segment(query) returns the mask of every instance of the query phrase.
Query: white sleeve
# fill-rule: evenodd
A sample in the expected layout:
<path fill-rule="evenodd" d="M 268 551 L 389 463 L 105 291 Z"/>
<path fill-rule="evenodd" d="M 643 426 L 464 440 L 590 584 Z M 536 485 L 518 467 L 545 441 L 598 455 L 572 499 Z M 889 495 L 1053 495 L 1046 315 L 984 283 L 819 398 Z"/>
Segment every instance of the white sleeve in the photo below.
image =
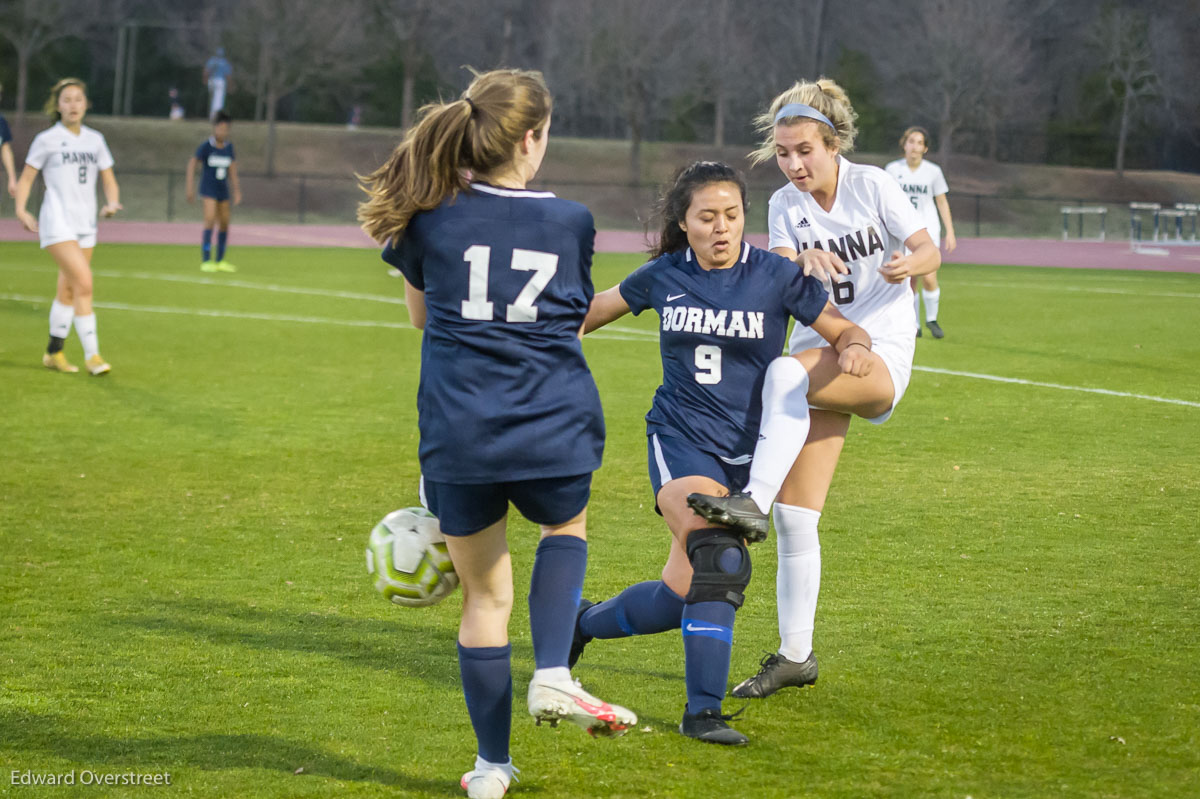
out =
<path fill-rule="evenodd" d="M 878 211 L 880 218 L 888 232 L 901 242 L 905 242 L 911 236 L 920 230 L 926 230 L 927 226 L 896 180 L 889 179 L 876 181 L 878 196 Z"/>
<path fill-rule="evenodd" d="M 102 134 L 100 136 L 100 142 L 98 150 L 98 166 L 101 171 L 113 168 L 115 162 L 107 145 L 106 140 Z"/>
<path fill-rule="evenodd" d="M 40 135 L 35 137 L 26 156 L 26 163 L 35 169 L 42 171 L 50 153 L 45 145 L 46 137 Z"/>
<path fill-rule="evenodd" d="M 932 196 L 936 197 L 948 193 L 948 187 L 942 171 L 940 167 L 934 166 L 935 171 L 931 185 Z"/>
<path fill-rule="evenodd" d="M 768 214 L 768 226 L 769 238 L 768 249 L 773 249 L 779 247 L 784 247 L 794 250 L 798 250 L 798 243 L 792 235 L 790 226 L 786 211 L 782 203 L 778 203 L 773 200 L 769 203 Z"/>

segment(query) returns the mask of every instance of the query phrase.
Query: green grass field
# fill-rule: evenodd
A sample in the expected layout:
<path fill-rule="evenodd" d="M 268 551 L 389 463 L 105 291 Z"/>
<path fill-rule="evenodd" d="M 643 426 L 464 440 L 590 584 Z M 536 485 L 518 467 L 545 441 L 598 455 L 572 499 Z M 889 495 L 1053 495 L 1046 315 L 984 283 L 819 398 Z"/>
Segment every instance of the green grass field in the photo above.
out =
<path fill-rule="evenodd" d="M 55 272 L 34 244 L 4 244 L 0 249 L 0 788 L 2 796 L 454 797 L 475 748 L 459 689 L 454 644 L 460 594 L 431 609 L 399 609 L 377 597 L 366 576 L 363 551 L 370 527 L 389 510 L 417 503 L 415 398 L 420 335 L 407 326 L 399 289 L 372 251 L 234 248 L 238 275 L 201 275 L 194 248 L 100 245 L 94 262 L 102 351 L 115 368 L 108 378 L 51 374 L 39 365 Z M 735 725 L 753 740 L 737 751 L 703 745 L 675 733 L 684 701 L 679 635 L 594 642 L 575 672 L 593 692 L 639 711 L 640 729 L 617 741 L 593 741 L 575 729 L 536 728 L 523 709 L 532 656 L 524 597 L 537 531 L 521 519 L 510 525 L 519 597 L 513 619 L 515 797 L 1186 797 L 1200 789 L 1200 276 L 949 265 L 942 270 L 944 341 L 919 340 L 913 384 L 893 420 L 879 428 L 855 421 L 821 526 L 824 570 L 816 643 L 823 673 L 817 686 L 750 705 Z M 660 376 L 653 315 L 626 319 L 584 344 L 604 398 L 609 434 L 605 462 L 594 483 L 586 597 L 601 600 L 631 581 L 656 578 L 668 539 L 649 497 L 642 418 Z M 757 571 L 738 621 L 732 678 L 746 677 L 775 642 L 773 540 L 756 546 Z M 171 773 L 171 787 L 25 786 L 21 778 L 68 774 Z M 607 288 L 640 262 L 637 256 L 600 256 L 595 283 Z M 999 383 L 955 371 L 1028 381 Z M 66 354 L 82 362 L 74 335 Z"/>

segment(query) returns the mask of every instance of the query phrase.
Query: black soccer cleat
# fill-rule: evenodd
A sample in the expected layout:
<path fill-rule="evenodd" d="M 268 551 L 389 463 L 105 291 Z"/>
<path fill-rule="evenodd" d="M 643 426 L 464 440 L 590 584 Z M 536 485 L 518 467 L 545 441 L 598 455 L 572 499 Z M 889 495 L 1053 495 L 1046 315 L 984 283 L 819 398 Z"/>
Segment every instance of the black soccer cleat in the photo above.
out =
<path fill-rule="evenodd" d="M 935 339 L 940 339 L 944 337 L 944 332 L 936 320 L 931 320 L 926 323 L 926 325 Z"/>
<path fill-rule="evenodd" d="M 580 623 L 584 612 L 595 604 L 585 599 L 581 599 L 578 607 L 573 636 L 568 659 L 568 667 L 573 668 L 579 660 L 586 645 L 593 640 L 592 636 L 587 636 L 583 634 L 580 628 Z"/>
<path fill-rule="evenodd" d="M 792 661 L 777 653 L 767 653 L 760 662 L 761 668 L 757 674 L 740 683 L 732 689 L 731 695 L 738 698 L 765 698 L 785 687 L 801 687 L 815 684 L 818 676 L 818 665 L 814 652 L 806 660 L 799 663 Z"/>
<path fill-rule="evenodd" d="M 749 544 L 765 540 L 769 529 L 769 516 L 760 510 L 752 497 L 747 493 L 736 491 L 727 496 L 721 497 L 697 493 L 688 494 L 687 505 L 698 515 L 710 522 L 729 526 L 741 533 Z"/>
<path fill-rule="evenodd" d="M 705 742 L 732 746 L 745 745 L 750 741 L 745 735 L 732 728 L 726 722 L 739 714 L 722 715 L 719 710 L 708 708 L 696 714 L 688 713 L 686 707 L 678 730 L 682 735 Z"/>
<path fill-rule="evenodd" d="M 918 327 L 916 333 L 916 337 L 918 338 L 923 337 L 923 333 L 920 324 L 918 324 Z"/>

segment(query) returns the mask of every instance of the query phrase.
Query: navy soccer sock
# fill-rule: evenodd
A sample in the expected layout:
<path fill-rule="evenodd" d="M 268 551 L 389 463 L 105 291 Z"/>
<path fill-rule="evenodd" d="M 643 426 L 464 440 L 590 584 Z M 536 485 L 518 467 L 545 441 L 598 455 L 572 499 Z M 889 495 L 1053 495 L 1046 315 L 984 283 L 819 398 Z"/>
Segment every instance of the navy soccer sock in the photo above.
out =
<path fill-rule="evenodd" d="M 696 602 L 685 605 L 681 627 L 685 653 L 685 674 L 689 712 L 694 714 L 709 708 L 720 710 L 728 679 L 732 641 L 732 630 L 736 612 L 733 606 L 723 601 Z"/>
<path fill-rule="evenodd" d="M 580 621 L 581 632 L 590 637 L 604 639 L 657 633 L 680 628 L 685 601 L 662 581 L 644 581 L 630 586 L 617 596 L 589 608 Z"/>
<path fill-rule="evenodd" d="M 479 757 L 493 763 L 507 763 L 509 759 L 509 745 L 512 711 L 511 644 L 500 647 L 486 647 L 468 648 L 458 643 L 458 653 L 463 691 L 468 711 L 477 739 Z"/>
<path fill-rule="evenodd" d="M 536 669 L 566 667 L 574 632 L 575 622 L 587 563 L 587 541 L 570 535 L 558 535 L 542 538 L 536 552 L 528 598 L 531 631 Z"/>
<path fill-rule="evenodd" d="M 223 261 L 225 254 L 228 235 L 228 231 L 219 231 L 217 234 L 217 248 L 216 261 Z"/>
<path fill-rule="evenodd" d="M 207 261 L 211 260 L 212 242 L 212 229 L 205 229 L 202 234 L 202 260 Z"/>

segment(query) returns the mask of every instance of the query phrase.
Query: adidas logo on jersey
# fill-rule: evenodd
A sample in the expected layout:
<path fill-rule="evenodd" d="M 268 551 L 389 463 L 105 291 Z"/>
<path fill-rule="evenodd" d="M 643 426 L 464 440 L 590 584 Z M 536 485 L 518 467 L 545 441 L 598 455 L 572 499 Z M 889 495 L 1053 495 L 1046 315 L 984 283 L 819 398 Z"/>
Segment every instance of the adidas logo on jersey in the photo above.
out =
<path fill-rule="evenodd" d="M 799 229 L 810 228 L 811 226 L 809 222 L 806 217 L 805 217 L 800 220 L 800 222 L 795 226 Z"/>

